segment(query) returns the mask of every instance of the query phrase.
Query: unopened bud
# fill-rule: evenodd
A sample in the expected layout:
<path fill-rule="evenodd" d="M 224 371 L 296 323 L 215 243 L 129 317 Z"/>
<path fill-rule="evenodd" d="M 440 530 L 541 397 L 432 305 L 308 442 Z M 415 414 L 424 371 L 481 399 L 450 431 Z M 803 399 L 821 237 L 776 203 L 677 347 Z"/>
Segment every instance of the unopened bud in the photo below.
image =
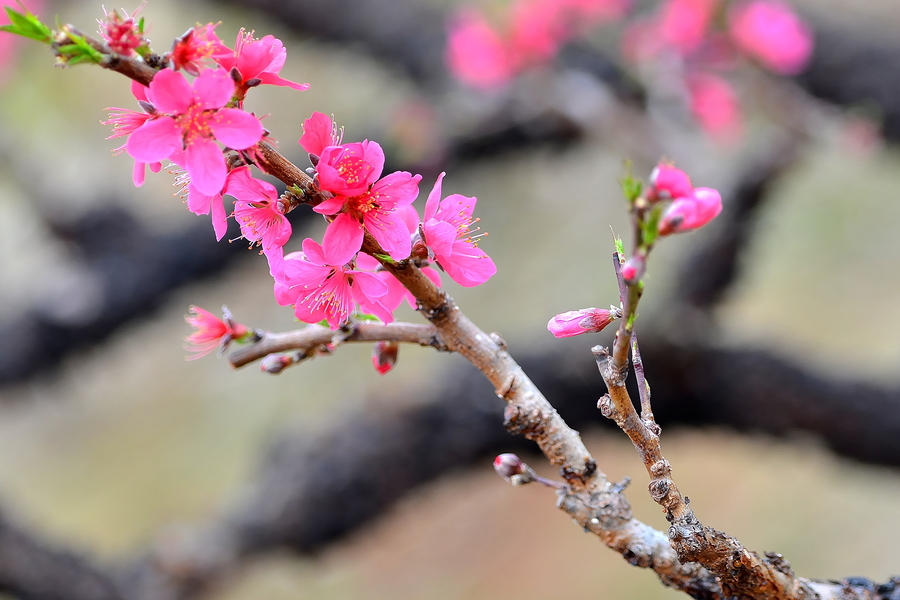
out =
<path fill-rule="evenodd" d="M 679 198 L 667 208 L 660 221 L 658 231 L 661 236 L 677 233 L 681 233 L 697 229 L 707 224 L 722 211 L 722 198 L 717 190 L 709 188 L 696 188 L 689 197 Z"/>
<path fill-rule="evenodd" d="M 274 354 L 274 353 L 266 356 L 261 360 L 260 365 L 262 371 L 272 374 L 278 374 L 294 362 L 293 358 L 287 354 Z"/>
<path fill-rule="evenodd" d="M 646 259 L 643 255 L 636 254 L 627 260 L 622 266 L 621 270 L 622 276 L 626 284 L 633 284 L 642 278 L 646 269 Z"/>
<path fill-rule="evenodd" d="M 691 195 L 694 191 L 689 176 L 683 171 L 665 163 L 659 163 L 651 173 L 649 180 L 650 184 L 646 196 L 649 201 L 654 202 L 661 200 L 675 199 Z"/>
<path fill-rule="evenodd" d="M 373 365 L 379 374 L 383 375 L 392 369 L 398 360 L 399 343 L 394 341 L 380 341 L 375 343 L 373 348 L 372 359 Z"/>
<path fill-rule="evenodd" d="M 548 323 L 547 328 L 557 338 L 574 336 L 591 332 L 599 332 L 615 320 L 622 316 L 621 309 L 611 306 L 609 310 L 593 308 L 589 308 L 564 312 L 553 317 Z"/>
<path fill-rule="evenodd" d="M 504 453 L 496 457 L 493 462 L 495 470 L 504 479 L 509 480 L 515 475 L 523 473 L 524 469 L 524 465 L 517 455 L 510 453 Z"/>

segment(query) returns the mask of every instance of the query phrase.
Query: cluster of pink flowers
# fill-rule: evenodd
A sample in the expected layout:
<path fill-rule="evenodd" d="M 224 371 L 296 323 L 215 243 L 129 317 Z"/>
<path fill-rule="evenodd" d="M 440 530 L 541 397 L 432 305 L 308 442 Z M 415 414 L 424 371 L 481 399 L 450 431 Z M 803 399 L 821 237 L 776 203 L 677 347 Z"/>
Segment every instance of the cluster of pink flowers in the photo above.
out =
<path fill-rule="evenodd" d="M 635 62 L 658 60 L 681 62 L 684 87 L 689 97 L 688 105 L 701 126 L 714 137 L 725 140 L 735 139 L 741 132 L 741 112 L 738 94 L 725 76 L 737 63 L 737 56 L 745 56 L 777 74 L 794 75 L 806 66 L 812 53 L 813 41 L 810 29 L 784 0 L 742 0 L 727 4 L 721 0 L 665 0 L 653 15 L 634 21 L 624 36 L 624 53 Z M 716 23 L 728 24 L 724 29 L 716 29 Z"/>
<path fill-rule="evenodd" d="M 315 183 L 326 199 L 312 208 L 329 222 L 321 243 L 307 237 L 298 252 L 284 253 L 293 231 L 285 215 L 291 200 L 280 197 L 274 185 L 252 176 L 251 167 L 227 162 L 223 150 L 237 151 L 252 164 L 257 145 L 266 134 L 259 119 L 242 108 L 248 90 L 264 83 L 304 90 L 309 87 L 280 77 L 286 54 L 282 42 L 269 35 L 259 39 L 242 30 L 232 51 L 216 36 L 214 24 L 198 25 L 176 40 L 171 51 L 162 57 L 168 67 L 157 72 L 147 88 L 135 83 L 131 89 L 142 111 L 113 108 L 107 123 L 113 127 L 111 138 L 128 138 L 115 152 L 127 152 L 134 160 L 134 184 L 142 185 L 147 165 L 157 173 L 165 160 L 177 166 L 177 182 L 191 212 L 211 215 L 217 239 L 223 238 L 230 215 L 239 223 L 243 238 L 260 247 L 268 262 L 277 303 L 293 307 L 297 318 L 308 323 L 326 322 L 333 330 L 345 325 L 359 311 L 388 324 L 404 299 L 413 307 L 416 298 L 379 262 L 413 260 L 434 283 L 441 284 L 438 267 L 463 286 L 481 285 L 497 271 L 493 261 L 477 246 L 481 235 L 472 216 L 477 199 L 454 194 L 441 199 L 442 173 L 428 196 L 423 219 L 413 207 L 422 177 L 403 171 L 383 175 L 385 156 L 380 144 L 370 141 L 346 143 L 330 117 L 316 112 L 305 123 L 300 145 L 308 152 L 315 172 Z M 101 24 L 101 33 L 112 50 L 128 57 L 142 57 L 149 49 L 140 21 L 113 12 Z M 187 341 L 197 356 L 207 353 L 221 341 L 245 337 L 247 331 L 196 307 L 188 320 L 197 330 Z M 376 369 L 384 373 L 396 359 L 391 347 L 383 347 L 375 358 Z M 367 232 L 386 254 L 377 258 L 361 252 Z M 223 195 L 235 198 L 233 211 L 227 215 Z"/>
<path fill-rule="evenodd" d="M 449 29 L 446 60 L 454 75 L 469 86 L 485 89 L 501 86 L 507 83 L 517 74 L 530 67 L 547 63 L 554 58 L 563 44 L 584 33 L 591 27 L 621 17 L 629 7 L 631 0 L 513 0 L 506 15 L 506 21 L 499 31 L 477 10 L 468 7 L 455 15 Z"/>
<path fill-rule="evenodd" d="M 285 61 L 286 52 L 282 43 L 270 35 L 258 40 L 241 30 L 234 50 L 227 47 L 216 35 L 212 24 L 195 26 L 175 42 L 172 51 L 164 56 L 171 68 L 159 71 L 147 88 L 135 83 L 131 88 L 143 112 L 114 108 L 105 124 L 113 125 L 113 138 L 127 136 L 127 142 L 115 151 L 126 151 L 135 161 L 133 180 L 136 186 L 143 184 L 146 164 L 156 173 L 160 170 L 162 161 L 167 160 L 183 168 L 185 173 L 181 180 L 187 199 L 188 208 L 197 214 L 211 214 L 217 238 L 221 239 L 226 229 L 226 215 L 222 200 L 230 175 L 222 148 L 252 153 L 254 146 L 264 138 L 264 128 L 256 116 L 243 110 L 243 102 L 248 88 L 265 83 L 305 90 L 308 86 L 283 79 L 278 75 Z M 136 49 L 146 45 L 143 32 L 132 16 L 123 18 L 113 11 L 101 25 L 101 33 L 111 48 L 125 55 L 135 54 Z M 182 73 L 195 75 L 192 83 Z M 241 188 L 239 182 L 232 185 L 237 189 Z"/>
<path fill-rule="evenodd" d="M 738 56 L 744 56 L 779 74 L 795 74 L 804 68 L 811 56 L 813 41 L 811 31 L 784 0 L 740 0 L 730 3 L 720 0 L 662 0 L 652 15 L 637 17 L 627 26 L 622 38 L 623 54 L 632 62 L 662 61 L 667 73 L 678 73 L 688 106 L 700 125 L 713 137 L 725 141 L 736 139 L 741 131 L 741 111 L 738 94 L 724 75 L 738 64 Z M 499 31 L 479 12 L 469 8 L 455 15 L 449 27 L 446 60 L 451 72 L 465 84 L 482 89 L 503 86 L 524 69 L 549 62 L 564 43 L 598 24 L 625 16 L 631 3 L 626 0 L 512 0 L 505 13 L 505 26 Z"/>
<path fill-rule="evenodd" d="M 460 285 L 471 286 L 483 283 L 497 271 L 494 263 L 478 246 L 478 234 L 470 230 L 476 199 L 455 195 L 440 200 L 443 173 L 439 176 L 426 204 L 424 222 L 411 205 L 418 195 L 421 176 L 401 171 L 382 176 L 385 157 L 380 145 L 372 141 L 344 143 L 332 119 L 322 113 L 314 113 L 304 124 L 304 133 L 299 142 L 308 153 L 315 168 L 317 186 L 331 197 L 313 208 L 329 221 L 321 244 L 308 238 L 302 242 L 302 251 L 284 255 L 282 245 L 268 249 L 263 245 L 275 283 L 275 297 L 280 304 L 293 306 L 298 320 L 311 323 L 325 321 L 333 329 L 345 324 L 358 307 L 364 313 L 373 315 L 386 324 L 393 320 L 393 313 L 405 299 L 414 307 L 414 298 L 375 258 L 360 251 L 367 231 L 393 261 L 415 260 L 435 283 L 440 285 L 440 275 L 428 264 L 435 263 Z"/>
<path fill-rule="evenodd" d="M 696 230 L 712 221 L 722 211 L 722 200 L 718 191 L 712 188 L 694 187 L 688 175 L 683 171 L 661 161 L 652 172 L 643 199 L 652 209 L 661 211 L 657 229 L 659 237 Z M 568 311 L 554 316 L 548 323 L 547 328 L 556 337 L 569 337 L 602 330 L 615 320 L 623 316 L 620 308 L 611 305 L 610 310 L 590 308 Z M 639 250 L 622 265 L 621 274 L 626 283 L 631 284 L 642 278 L 646 268 L 647 255 Z"/>

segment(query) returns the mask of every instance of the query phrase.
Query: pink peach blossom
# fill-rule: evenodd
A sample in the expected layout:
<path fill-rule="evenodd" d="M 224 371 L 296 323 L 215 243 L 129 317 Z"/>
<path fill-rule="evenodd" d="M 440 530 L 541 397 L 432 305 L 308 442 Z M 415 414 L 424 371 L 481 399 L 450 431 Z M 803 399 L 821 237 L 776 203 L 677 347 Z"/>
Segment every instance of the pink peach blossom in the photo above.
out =
<path fill-rule="evenodd" d="M 320 156 L 327 147 L 332 146 L 340 146 L 342 141 L 343 134 L 343 130 L 338 128 L 331 118 L 320 112 L 314 112 L 311 117 L 305 120 L 303 124 L 303 128 L 304 132 L 298 143 L 312 156 L 316 156 L 316 162 L 318 162 Z"/>
<path fill-rule="evenodd" d="M 123 11 L 124 18 L 115 10 L 107 13 L 104 7 L 105 20 L 97 20 L 100 25 L 99 33 L 112 51 L 123 56 L 132 57 L 137 55 L 136 50 L 142 46 L 146 46 L 148 42 L 144 37 L 139 24 L 135 17 L 143 6 L 143 4 L 130 15 Z"/>
<path fill-rule="evenodd" d="M 301 91 L 309 89 L 309 84 L 290 81 L 282 78 L 279 74 L 284 65 L 287 53 L 282 41 L 271 35 L 267 35 L 260 39 L 256 39 L 251 32 L 241 29 L 237 36 L 234 52 L 216 53 L 212 58 L 227 71 L 236 68 L 240 75 L 242 84 L 246 85 L 250 81 L 256 79 L 263 84 L 286 86 Z"/>
<path fill-rule="evenodd" d="M 227 170 L 224 157 L 215 140 L 219 141 L 232 149 L 243 150 L 259 142 L 263 135 L 263 127 L 256 117 L 239 109 L 223 108 L 231 98 L 234 84 L 226 70 L 205 69 L 191 86 L 181 73 L 165 69 L 156 74 L 149 86 L 148 98 L 161 115 L 144 123 L 131 134 L 126 144 L 126 150 L 137 161 L 151 163 L 166 159 L 183 149 L 183 165 L 189 173 L 193 184 L 199 192 L 208 195 L 219 194 L 224 186 Z"/>
<path fill-rule="evenodd" d="M 132 81 L 131 86 L 132 93 L 146 111 L 140 112 L 122 108 L 110 107 L 103 110 L 119 112 L 110 112 L 108 120 L 100 122 L 103 124 L 112 126 L 112 134 L 105 139 L 113 139 L 128 136 L 149 120 L 157 116 L 155 110 L 149 102 L 146 93 L 148 89 L 136 81 Z M 133 172 L 133 182 L 136 187 L 141 187 L 145 180 L 146 163 L 135 160 Z M 161 161 L 150 163 L 151 172 L 159 172 L 162 167 Z M 113 150 L 113 154 L 120 154 L 126 150 L 126 143 Z"/>
<path fill-rule="evenodd" d="M 291 236 L 292 229 L 283 211 L 276 188 L 270 183 L 251 177 L 250 168 L 245 166 L 232 170 L 229 174 L 224 192 L 237 199 L 233 212 L 235 219 L 240 225 L 243 237 L 253 243 L 261 245 L 266 255 L 283 247 Z"/>
<path fill-rule="evenodd" d="M 328 254 L 327 249 L 308 237 L 303 243 L 303 251 L 285 255 L 276 270 L 275 297 L 281 306 L 293 305 L 298 319 L 308 323 L 317 323 L 324 320 L 335 330 L 348 320 L 356 304 L 366 313 L 374 315 L 386 323 L 392 322 L 394 316 L 377 300 L 388 292 L 386 284 L 373 274 L 357 270 L 352 264 L 343 264 Z"/>
<path fill-rule="evenodd" d="M 210 23 L 205 25 L 196 25 L 174 41 L 172 49 L 166 56 L 171 62 L 174 70 L 183 70 L 191 75 L 198 76 L 207 59 L 212 59 L 216 56 L 224 55 L 231 52 L 220 40 L 214 31 L 217 24 Z"/>
<path fill-rule="evenodd" d="M 227 307 L 222 307 L 224 318 L 220 319 L 211 313 L 199 307 L 191 305 L 189 314 L 185 316 L 186 322 L 197 330 L 185 339 L 185 349 L 196 354 L 186 358 L 190 360 L 195 360 L 217 349 L 222 353 L 226 350 L 231 341 L 238 341 L 251 335 L 252 331 L 244 325 L 236 322 Z"/>
<path fill-rule="evenodd" d="M 437 262 L 455 282 L 467 287 L 480 285 L 496 273 L 496 266 L 490 258 L 478 248 L 478 239 L 482 234 L 477 234 L 478 229 L 472 230 L 472 226 L 476 221 L 472 217 L 477 198 L 453 194 L 441 200 L 442 180 L 446 173 L 440 173 L 427 199 L 422 227 L 425 242 Z"/>

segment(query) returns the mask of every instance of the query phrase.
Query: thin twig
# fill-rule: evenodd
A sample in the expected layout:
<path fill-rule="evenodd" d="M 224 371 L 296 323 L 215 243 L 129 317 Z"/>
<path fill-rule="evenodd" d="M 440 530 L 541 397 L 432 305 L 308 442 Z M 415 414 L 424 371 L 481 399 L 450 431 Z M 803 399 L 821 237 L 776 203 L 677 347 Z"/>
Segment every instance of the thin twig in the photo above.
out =
<path fill-rule="evenodd" d="M 302 329 L 280 333 L 264 332 L 259 341 L 239 349 L 229 355 L 228 359 L 233 367 L 239 368 L 273 353 L 294 350 L 306 351 L 324 345 L 334 343 L 336 332 L 318 325 L 311 325 Z M 338 334 L 341 342 L 364 342 L 393 341 L 433 347 L 440 351 L 448 351 L 447 347 L 442 343 L 436 328 L 432 325 L 416 324 L 398 322 L 389 324 L 363 323 L 355 323 L 347 333 Z"/>

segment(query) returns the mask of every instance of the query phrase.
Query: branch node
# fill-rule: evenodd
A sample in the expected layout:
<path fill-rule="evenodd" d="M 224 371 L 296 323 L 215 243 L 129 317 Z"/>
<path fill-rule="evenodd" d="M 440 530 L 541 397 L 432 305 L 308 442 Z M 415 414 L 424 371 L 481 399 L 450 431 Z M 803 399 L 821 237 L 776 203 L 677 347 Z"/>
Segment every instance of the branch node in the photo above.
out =
<path fill-rule="evenodd" d="M 614 419 L 615 415 L 615 407 L 609 394 L 605 394 L 597 401 L 597 407 L 605 418 Z"/>
<path fill-rule="evenodd" d="M 657 503 L 661 503 L 671 489 L 671 481 L 667 479 L 656 479 L 651 481 L 648 487 L 651 498 Z"/>
<path fill-rule="evenodd" d="M 666 476 L 671 473 L 671 465 L 667 459 L 663 458 L 662 459 L 653 464 L 650 468 L 651 475 L 655 478 L 661 478 Z"/>
<path fill-rule="evenodd" d="M 511 373 L 504 382 L 501 388 L 495 389 L 495 394 L 500 398 L 504 400 L 508 400 L 512 394 L 516 381 L 516 377 L 514 373 Z"/>
<path fill-rule="evenodd" d="M 489 335 L 492 341 L 503 351 L 507 351 L 507 344 L 505 340 L 499 334 L 495 332 L 491 332 Z"/>

